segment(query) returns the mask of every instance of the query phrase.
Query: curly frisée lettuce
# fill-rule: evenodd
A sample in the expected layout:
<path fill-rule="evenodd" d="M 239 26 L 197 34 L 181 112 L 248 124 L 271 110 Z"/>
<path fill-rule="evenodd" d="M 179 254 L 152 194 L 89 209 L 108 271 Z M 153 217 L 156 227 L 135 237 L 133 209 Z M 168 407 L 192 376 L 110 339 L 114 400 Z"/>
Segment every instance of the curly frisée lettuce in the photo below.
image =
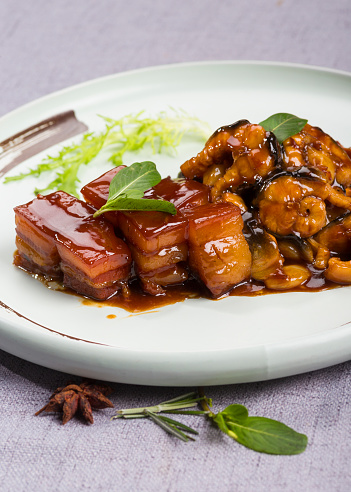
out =
<path fill-rule="evenodd" d="M 6 178 L 5 182 L 21 180 L 29 176 L 38 177 L 45 173 L 54 172 L 56 177 L 43 188 L 35 188 L 35 194 L 42 193 L 59 189 L 78 197 L 79 178 L 78 173 L 81 166 L 89 164 L 102 150 L 106 150 L 109 154 L 108 160 L 115 166 L 123 165 L 123 159 L 126 152 L 137 152 L 147 146 L 151 147 L 153 153 L 174 152 L 185 134 L 190 137 L 199 139 L 203 141 L 207 139 L 209 128 L 207 124 L 181 110 L 170 109 L 168 113 L 164 111 L 159 112 L 153 117 L 145 116 L 144 111 L 134 114 L 125 115 L 118 119 L 98 115 L 105 121 L 105 129 L 100 132 L 89 132 L 84 134 L 80 141 L 61 148 L 57 155 L 48 155 L 40 164 L 26 172 Z"/>

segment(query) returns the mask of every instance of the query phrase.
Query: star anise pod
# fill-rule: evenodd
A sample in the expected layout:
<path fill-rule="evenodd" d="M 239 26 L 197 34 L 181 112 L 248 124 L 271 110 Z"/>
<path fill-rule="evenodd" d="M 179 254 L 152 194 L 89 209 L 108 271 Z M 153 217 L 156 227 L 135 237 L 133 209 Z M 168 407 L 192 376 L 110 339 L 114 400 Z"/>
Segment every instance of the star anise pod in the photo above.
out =
<path fill-rule="evenodd" d="M 63 411 L 63 416 L 62 423 L 65 424 L 79 411 L 88 422 L 93 424 L 93 418 L 92 409 L 101 409 L 114 406 L 111 401 L 107 398 L 113 391 L 109 386 L 102 384 L 97 384 L 86 381 L 78 385 L 76 384 L 69 384 L 64 387 L 57 388 L 51 396 L 48 404 L 34 414 L 38 415 L 44 411 L 47 412 L 56 412 Z"/>

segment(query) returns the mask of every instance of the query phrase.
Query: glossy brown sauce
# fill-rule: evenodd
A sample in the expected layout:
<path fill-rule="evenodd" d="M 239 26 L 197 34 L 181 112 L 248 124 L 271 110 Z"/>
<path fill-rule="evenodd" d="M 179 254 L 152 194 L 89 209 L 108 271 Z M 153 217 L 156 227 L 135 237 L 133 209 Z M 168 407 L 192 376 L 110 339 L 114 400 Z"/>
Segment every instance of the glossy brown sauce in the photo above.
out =
<path fill-rule="evenodd" d="M 210 301 L 221 301 L 224 297 L 239 296 L 252 297 L 275 294 L 276 295 L 292 292 L 319 292 L 342 287 L 342 285 L 331 282 L 323 277 L 323 272 L 315 269 L 311 266 L 309 266 L 312 276 L 303 286 L 283 291 L 268 289 L 263 282 L 259 282 L 251 279 L 236 286 L 229 292 L 218 299 L 213 299 L 202 285 L 194 279 L 190 279 L 185 283 L 181 285 L 168 287 L 164 295 L 153 296 L 144 292 L 140 286 L 138 280 L 133 280 L 130 284 L 130 293 L 128 297 L 124 297 L 122 292 L 105 301 L 99 301 L 84 297 L 70 289 L 65 287 L 60 283 L 38 274 L 27 273 L 41 282 L 50 289 L 57 290 L 80 298 L 84 306 L 99 307 L 114 307 L 121 308 L 130 313 L 141 313 L 158 309 L 165 306 L 175 304 L 190 299 L 195 299 L 204 298 Z M 112 314 L 106 315 L 107 319 L 115 319 L 117 315 Z M 14 262 L 16 265 L 16 253 Z"/>

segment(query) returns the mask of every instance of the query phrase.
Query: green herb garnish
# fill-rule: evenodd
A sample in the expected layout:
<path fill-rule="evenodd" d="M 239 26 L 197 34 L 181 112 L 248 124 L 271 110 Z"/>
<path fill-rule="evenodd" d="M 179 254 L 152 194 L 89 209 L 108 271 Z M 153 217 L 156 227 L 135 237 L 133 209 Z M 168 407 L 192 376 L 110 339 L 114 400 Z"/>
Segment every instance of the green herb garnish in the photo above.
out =
<path fill-rule="evenodd" d="M 93 215 L 96 217 L 106 212 L 121 210 L 129 210 L 158 211 L 167 212 L 175 215 L 177 211 L 173 204 L 165 200 L 147 199 L 143 198 L 144 192 L 157 184 L 161 181 L 161 176 L 157 170 L 156 165 L 152 162 L 146 161 L 139 163 L 135 163 L 128 167 L 123 168 L 115 175 L 110 184 L 107 202 Z"/>
<path fill-rule="evenodd" d="M 271 131 L 276 137 L 279 143 L 283 143 L 283 141 L 301 131 L 306 124 L 308 120 L 297 117 L 291 114 L 285 113 L 278 113 L 271 116 L 265 120 L 259 123 L 266 131 Z"/>
<path fill-rule="evenodd" d="M 292 455 L 299 454 L 304 451 L 307 445 L 307 437 L 303 434 L 298 433 L 281 422 L 263 417 L 249 417 L 247 408 L 242 405 L 238 404 L 233 404 L 217 414 L 208 414 L 218 426 L 220 430 L 228 435 L 239 443 L 255 451 L 269 454 L 284 455 Z"/>
<path fill-rule="evenodd" d="M 35 188 L 36 194 L 59 189 L 78 197 L 79 178 L 78 174 L 82 166 L 90 163 L 103 149 L 109 152 L 108 160 L 116 166 L 121 165 L 126 152 L 137 152 L 149 144 L 153 153 L 172 152 L 178 146 L 185 133 L 191 137 L 199 138 L 203 141 L 207 139 L 209 131 L 208 125 L 182 111 L 172 109 L 172 114 L 168 114 L 164 111 L 160 112 L 153 118 L 144 116 L 143 112 L 127 115 L 119 119 L 113 119 L 108 117 L 100 116 L 106 124 L 105 129 L 99 133 L 92 132 L 84 134 L 80 142 L 65 146 L 54 156 L 48 156 L 36 167 L 27 172 L 5 178 L 5 183 L 20 180 L 30 176 L 38 177 L 44 173 L 55 172 L 55 177 L 44 189 Z"/>
<path fill-rule="evenodd" d="M 244 446 L 255 451 L 269 454 L 282 455 L 293 455 L 302 453 L 306 448 L 308 440 L 306 436 L 295 431 L 281 422 L 263 417 L 249 417 L 247 408 L 237 403 L 230 405 L 216 415 L 211 409 L 212 401 L 205 396 L 202 390 L 198 393 L 190 393 L 159 404 L 155 406 L 119 410 L 112 419 L 124 418 L 128 419 L 141 418 L 150 418 L 167 432 L 184 441 L 195 440 L 184 432 L 198 434 L 195 430 L 179 422 L 157 414 L 162 413 L 197 415 L 206 416 L 217 425 L 220 430 Z M 197 406 L 198 402 L 202 405 L 203 411 L 192 410 L 188 411 L 183 409 Z"/>
<path fill-rule="evenodd" d="M 194 440 L 194 438 L 185 434 L 185 432 L 198 435 L 197 431 L 175 420 L 168 417 L 157 415 L 162 412 L 169 413 L 199 415 L 206 415 L 208 411 L 185 411 L 184 409 L 197 406 L 198 402 L 206 398 L 201 396 L 194 392 L 191 392 L 176 398 L 162 402 L 155 406 L 143 407 L 131 409 L 124 409 L 117 411 L 117 414 L 111 418 L 116 419 L 123 418 L 127 419 L 144 418 L 149 418 L 167 432 L 183 441 L 187 442 L 189 439 Z"/>

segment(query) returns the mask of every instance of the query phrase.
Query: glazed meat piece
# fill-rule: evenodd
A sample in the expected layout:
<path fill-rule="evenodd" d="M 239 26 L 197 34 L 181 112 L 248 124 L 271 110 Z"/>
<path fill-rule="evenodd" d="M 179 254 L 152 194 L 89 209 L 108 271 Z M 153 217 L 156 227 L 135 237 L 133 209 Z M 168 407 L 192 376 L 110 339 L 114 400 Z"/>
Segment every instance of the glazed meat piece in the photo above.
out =
<path fill-rule="evenodd" d="M 171 247 L 175 245 L 183 243 L 186 239 L 187 226 L 187 222 L 181 214 L 172 215 L 162 212 L 151 211 L 147 212 L 141 211 L 119 213 L 119 226 L 128 242 L 130 243 L 146 254 L 155 254 L 162 249 Z"/>
<path fill-rule="evenodd" d="M 136 273 L 142 281 L 143 288 L 151 294 L 155 295 L 164 293 L 163 287 L 184 282 L 188 276 L 186 271 L 182 270 L 180 275 L 175 274 L 169 275 L 162 275 L 162 283 L 158 285 L 157 281 L 160 277 L 160 270 L 164 270 L 175 269 L 176 264 L 187 260 L 188 253 L 187 236 L 187 221 L 179 211 L 175 216 L 161 212 L 124 212 L 119 214 L 119 225 L 131 249 Z"/>
<path fill-rule="evenodd" d="M 280 165 L 280 148 L 273 134 L 264 130 L 260 125 L 251 124 L 246 120 L 241 120 L 236 123 L 219 128 L 207 141 L 203 150 L 195 157 L 185 162 L 181 167 L 182 173 L 188 178 L 201 177 L 204 184 L 211 186 L 211 193 L 212 201 L 218 201 L 222 199 L 222 195 L 227 191 L 235 191 L 242 186 L 250 186 L 262 181 L 276 166 Z"/>
<path fill-rule="evenodd" d="M 17 265 L 34 272 L 58 278 L 63 275 L 63 284 L 84 295 L 98 299 L 106 299 L 119 291 L 130 276 L 131 255 L 128 247 L 123 241 L 115 236 L 113 226 L 103 218 L 93 218 L 94 209 L 85 203 L 62 191 L 45 196 L 38 195 L 33 201 L 15 208 L 18 255 L 17 260 Z M 50 269 L 43 265 L 42 260 L 50 265 Z M 52 275 L 52 269 L 58 274 Z"/>
<path fill-rule="evenodd" d="M 111 181 L 116 174 L 122 169 L 127 167 L 123 165 L 114 168 L 105 173 L 82 188 L 81 192 L 86 202 L 94 207 L 94 208 L 99 209 L 106 203 L 109 193 L 109 188 Z M 104 217 L 110 221 L 113 225 L 118 226 L 118 214 L 115 212 L 105 212 Z"/>
<path fill-rule="evenodd" d="M 42 274 L 56 280 L 62 279 L 62 272 L 60 266 L 60 260 L 53 231 L 46 228 L 36 210 L 32 211 L 30 206 L 38 204 L 34 201 L 26 205 L 22 205 L 15 208 L 16 234 L 16 245 L 18 254 L 15 257 L 15 264 L 32 273 Z M 40 196 L 36 200 L 40 200 Z"/>
<path fill-rule="evenodd" d="M 145 198 L 161 198 L 174 204 L 178 211 L 179 211 L 208 203 L 210 190 L 208 186 L 193 180 L 183 179 L 184 178 L 172 179 L 169 177 L 163 179 L 155 186 L 144 194 Z"/>
<path fill-rule="evenodd" d="M 157 199 L 161 198 L 172 202 L 178 210 L 208 203 L 209 199 L 209 188 L 201 183 L 195 181 L 183 179 L 172 179 L 168 177 L 161 180 L 156 186 L 145 192 L 144 198 Z M 102 207 L 106 202 L 108 197 L 110 184 L 113 177 L 126 166 L 120 166 L 110 170 L 86 185 L 80 190 L 86 202 L 98 209 Z M 117 212 L 109 212 L 104 215 L 117 226 L 118 223 Z"/>
<path fill-rule="evenodd" d="M 243 227 L 243 222 L 239 208 L 229 203 L 213 203 L 197 207 L 184 213 L 189 221 L 189 268 L 206 286 L 214 297 L 218 297 L 226 293 L 235 285 L 249 278 L 251 263 L 251 254 L 247 243 L 242 231 Z"/>
<path fill-rule="evenodd" d="M 342 207 L 345 209 L 351 209 L 351 199 L 344 194 L 339 190 L 326 183 L 319 180 L 299 178 L 291 176 L 281 176 L 266 183 L 256 200 L 259 210 L 259 216 L 262 223 L 267 230 L 275 234 L 283 236 L 295 234 L 303 238 L 309 237 L 315 234 L 325 226 L 327 222 L 326 201 L 338 207 Z"/>
<path fill-rule="evenodd" d="M 183 243 L 166 248 L 164 248 L 155 253 L 147 254 L 134 246 L 130 243 L 130 249 L 134 260 L 138 268 L 139 273 L 141 271 L 145 273 L 151 272 L 168 267 L 176 263 L 187 261 L 188 249 L 187 243 L 183 241 Z"/>
<path fill-rule="evenodd" d="M 188 276 L 186 269 L 177 264 L 181 262 L 186 262 L 188 254 L 187 235 L 187 221 L 180 211 L 209 202 L 209 188 L 201 183 L 184 179 L 172 179 L 168 177 L 146 192 L 143 197 L 154 199 L 162 198 L 173 203 L 179 212 L 174 216 L 161 212 L 145 212 L 141 211 L 125 212 L 112 212 L 105 214 L 107 219 L 118 225 L 130 247 L 135 265 L 135 271 L 142 280 L 145 290 L 153 294 L 159 294 L 163 292 L 162 286 L 184 282 Z M 109 184 L 119 169 L 112 169 L 87 185 L 82 189 L 82 193 L 87 200 L 96 207 L 103 205 L 107 199 Z"/>
<path fill-rule="evenodd" d="M 109 192 L 109 188 L 111 181 L 116 174 L 126 166 L 122 165 L 114 168 L 108 171 L 91 182 L 84 186 L 81 190 L 81 192 L 86 202 L 98 209 L 102 207 L 106 203 Z"/>
<path fill-rule="evenodd" d="M 319 128 L 306 124 L 304 128 L 297 134 L 287 139 L 283 143 L 284 150 L 283 161 L 283 167 L 289 172 L 301 171 L 306 174 L 306 169 L 313 175 L 317 176 L 329 184 L 333 184 L 335 180 L 340 185 L 348 188 L 351 184 L 351 158 L 341 146 L 328 135 Z"/>

